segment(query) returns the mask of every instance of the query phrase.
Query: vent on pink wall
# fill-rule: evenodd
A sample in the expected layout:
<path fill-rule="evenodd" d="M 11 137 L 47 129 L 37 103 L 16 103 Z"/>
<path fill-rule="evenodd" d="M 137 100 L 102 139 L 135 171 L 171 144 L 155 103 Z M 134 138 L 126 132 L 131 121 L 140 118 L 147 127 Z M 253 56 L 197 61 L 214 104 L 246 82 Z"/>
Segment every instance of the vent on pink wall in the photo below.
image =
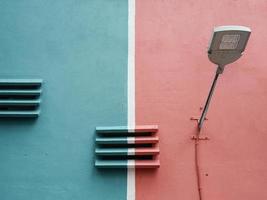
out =
<path fill-rule="evenodd" d="M 95 153 L 96 157 L 95 162 L 95 166 L 99 168 L 126 168 L 130 167 L 135 168 L 158 168 L 160 164 L 159 161 L 159 144 L 158 146 L 159 139 L 157 135 L 158 130 L 158 126 L 154 125 L 145 125 L 141 126 L 135 126 L 135 128 L 131 128 L 126 126 L 98 127 L 96 127 L 96 138 L 95 140 L 96 144 Z"/>
<path fill-rule="evenodd" d="M 0 79 L 0 118 L 34 118 L 38 117 L 40 113 L 39 106 L 41 102 L 40 97 L 42 91 L 41 89 L 42 83 L 42 79 Z"/>

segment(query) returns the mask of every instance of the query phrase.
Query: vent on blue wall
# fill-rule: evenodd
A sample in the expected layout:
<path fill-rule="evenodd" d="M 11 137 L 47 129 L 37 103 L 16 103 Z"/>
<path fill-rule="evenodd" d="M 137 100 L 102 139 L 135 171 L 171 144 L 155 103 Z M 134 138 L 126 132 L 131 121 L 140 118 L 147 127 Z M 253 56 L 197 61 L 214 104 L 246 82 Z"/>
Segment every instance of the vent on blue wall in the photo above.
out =
<path fill-rule="evenodd" d="M 159 148 L 158 143 L 159 139 L 157 135 L 158 127 L 155 125 L 147 125 L 143 126 L 137 126 L 133 129 L 126 126 L 104 127 L 96 127 L 96 136 L 95 143 L 96 141 L 95 153 L 96 157 L 95 162 L 95 166 L 99 168 L 139 168 L 158 168 L 160 164 L 159 161 Z"/>
<path fill-rule="evenodd" d="M 42 81 L 41 79 L 0 79 L 0 118 L 12 118 L 16 117 L 23 118 L 33 118 L 38 117 L 40 112 L 39 107 L 41 100 L 40 100 Z"/>

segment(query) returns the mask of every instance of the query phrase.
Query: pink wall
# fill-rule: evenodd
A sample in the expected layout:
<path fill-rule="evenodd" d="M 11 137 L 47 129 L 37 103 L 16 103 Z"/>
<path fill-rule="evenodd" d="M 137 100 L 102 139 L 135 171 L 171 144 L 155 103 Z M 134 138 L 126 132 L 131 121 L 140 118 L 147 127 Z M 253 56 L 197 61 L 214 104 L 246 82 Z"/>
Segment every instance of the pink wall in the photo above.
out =
<path fill-rule="evenodd" d="M 253 30 L 245 54 L 241 59 L 227 67 L 223 75 L 219 79 L 208 115 L 209 120 L 205 122 L 201 135 L 210 137 L 210 141 L 201 141 L 199 152 L 203 200 L 236 200 L 267 199 L 267 145 L 267 20 L 267 0 L 224 0 L 220 1 L 208 0 L 137 0 L 136 15 L 136 115 L 137 124 L 159 124 L 160 152 L 161 167 L 157 170 L 137 170 L 136 177 L 136 193 L 138 200 L 152 200 L 174 199 L 189 200 L 198 199 L 194 155 L 194 142 L 189 138 L 196 133 L 196 122 L 190 121 L 190 117 L 200 115 L 199 107 L 204 104 L 216 67 L 208 60 L 206 51 L 213 26 L 221 25 L 243 25 L 248 26 Z"/>

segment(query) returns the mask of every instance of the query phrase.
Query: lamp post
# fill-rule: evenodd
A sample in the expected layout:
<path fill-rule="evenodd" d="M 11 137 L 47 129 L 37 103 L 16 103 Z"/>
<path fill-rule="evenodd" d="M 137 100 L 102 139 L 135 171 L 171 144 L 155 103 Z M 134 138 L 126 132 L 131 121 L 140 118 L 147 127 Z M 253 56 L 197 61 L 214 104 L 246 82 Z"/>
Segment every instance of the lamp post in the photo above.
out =
<path fill-rule="evenodd" d="M 220 27 L 215 27 L 212 36 L 208 50 L 208 56 L 210 61 L 217 65 L 217 68 L 214 79 L 207 98 L 205 105 L 200 118 L 198 122 L 198 127 L 200 131 L 201 129 L 208 110 L 209 106 L 219 75 L 223 73 L 225 66 L 239 59 L 242 55 L 243 51 L 244 51 L 249 38 L 251 32 L 250 28 L 243 26 L 218 26 Z"/>

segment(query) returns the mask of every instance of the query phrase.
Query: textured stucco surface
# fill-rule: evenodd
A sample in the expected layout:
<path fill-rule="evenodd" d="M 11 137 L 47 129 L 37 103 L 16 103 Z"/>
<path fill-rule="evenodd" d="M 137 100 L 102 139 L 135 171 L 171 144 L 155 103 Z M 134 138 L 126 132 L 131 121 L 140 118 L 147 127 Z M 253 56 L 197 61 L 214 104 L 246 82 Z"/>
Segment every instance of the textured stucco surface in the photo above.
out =
<path fill-rule="evenodd" d="M 215 70 L 214 65 L 208 61 L 206 52 L 212 28 L 219 25 L 243 25 L 251 27 L 252 31 L 251 37 L 243 57 L 226 68 L 224 74 L 219 78 L 217 86 L 202 133 L 205 136 L 211 137 L 209 141 L 200 142 L 200 165 L 203 195 L 203 200 L 234 200 L 267 199 L 267 192 L 265 188 L 267 183 L 267 150 L 266 145 L 267 133 L 267 63 L 266 59 L 267 31 L 266 21 L 267 15 L 267 2 L 263 0 L 230 0 L 216 1 L 208 0 L 202 1 L 188 0 L 184 1 L 170 0 L 137 0 L 136 20 L 136 104 L 137 124 L 155 123 L 159 125 L 160 149 L 160 157 L 161 165 L 159 170 L 151 171 L 137 170 L 136 177 L 136 191 L 138 200 L 179 199 L 187 200 L 198 199 L 194 161 L 194 142 L 189 139 L 196 132 L 196 122 L 190 121 L 190 117 L 200 115 L 199 107 L 204 104 Z"/>
<path fill-rule="evenodd" d="M 97 170 L 94 166 L 94 127 L 102 125 L 127 125 L 127 34 L 128 6 L 127 1 L 108 1 L 96 0 L 92 1 L 58 0 L 14 0 L 0 2 L 0 78 L 40 78 L 44 80 L 40 117 L 36 121 L 14 120 L 0 120 L 0 200 L 24 200 L 37 199 L 41 200 L 70 199 L 83 200 L 87 199 L 104 200 L 109 199 L 124 200 L 126 195 L 126 170 Z"/>

